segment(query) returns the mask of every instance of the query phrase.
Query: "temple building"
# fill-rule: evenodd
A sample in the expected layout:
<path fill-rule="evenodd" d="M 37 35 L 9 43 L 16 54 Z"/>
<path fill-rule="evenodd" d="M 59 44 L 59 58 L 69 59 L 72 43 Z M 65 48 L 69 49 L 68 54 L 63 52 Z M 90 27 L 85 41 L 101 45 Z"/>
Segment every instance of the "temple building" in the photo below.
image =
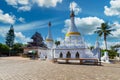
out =
<path fill-rule="evenodd" d="M 96 55 L 87 48 L 87 45 L 86 45 L 84 40 L 81 36 L 81 34 L 78 30 L 75 24 L 74 19 L 75 15 L 73 10 L 72 10 L 70 15 L 71 25 L 69 27 L 67 32 L 65 36 L 65 40 L 61 42 L 61 44 L 57 47 L 53 49 L 54 54 L 53 57 L 56 58 L 98 58 L 97 53 Z M 100 46 L 98 45 L 97 45 L 98 47 Z"/>
<path fill-rule="evenodd" d="M 44 42 L 42 37 L 40 33 L 36 32 L 35 31 L 35 35 L 34 33 L 32 37 L 31 36 L 32 41 L 30 43 L 29 41 L 26 47 L 24 47 L 24 53 L 26 54 L 33 51 L 38 53 L 38 50 L 41 49 L 47 49 L 47 46 Z"/>
<path fill-rule="evenodd" d="M 72 59 L 82 59 L 80 58 L 89 59 L 98 59 L 98 60 L 100 59 L 100 55 L 99 44 L 97 41 L 95 45 L 97 47 L 92 51 L 86 47 L 88 46 L 86 45 L 84 40 L 81 35 L 81 34 L 78 30 L 75 24 L 74 19 L 75 15 L 73 10 L 72 9 L 70 16 L 71 23 L 65 36 L 65 39 L 62 41 L 61 41 L 59 46 L 54 46 L 52 37 L 50 29 L 51 24 L 49 21 L 48 35 L 46 39 L 46 42 L 48 49 L 44 50 L 43 49 L 39 49 L 38 53 L 40 54 L 40 58 L 44 58 L 46 57 L 48 59 L 69 59 L 67 58 Z"/>
<path fill-rule="evenodd" d="M 33 41 L 27 43 L 29 44 L 26 46 L 31 47 L 42 47 L 46 48 L 47 46 L 44 44 L 43 39 L 40 33 L 36 32 L 35 33 L 31 38 Z"/>

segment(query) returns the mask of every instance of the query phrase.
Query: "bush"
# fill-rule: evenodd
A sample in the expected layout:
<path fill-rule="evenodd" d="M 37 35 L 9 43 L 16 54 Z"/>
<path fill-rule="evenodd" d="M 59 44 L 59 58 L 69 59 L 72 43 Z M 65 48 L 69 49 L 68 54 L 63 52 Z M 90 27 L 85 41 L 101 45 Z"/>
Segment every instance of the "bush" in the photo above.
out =
<path fill-rule="evenodd" d="M 0 53 L 1 57 L 2 55 L 6 56 L 4 55 L 8 56 L 9 54 L 9 47 L 7 45 L 3 44 L 0 43 Z"/>

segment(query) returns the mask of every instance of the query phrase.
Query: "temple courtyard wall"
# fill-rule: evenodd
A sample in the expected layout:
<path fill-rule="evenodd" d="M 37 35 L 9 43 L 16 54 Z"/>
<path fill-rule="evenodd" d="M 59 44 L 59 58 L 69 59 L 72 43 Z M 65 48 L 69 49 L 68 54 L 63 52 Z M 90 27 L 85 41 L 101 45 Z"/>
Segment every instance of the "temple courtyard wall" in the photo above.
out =
<path fill-rule="evenodd" d="M 67 64 L 63 64 L 53 63 L 48 61 L 40 60 L 30 60 L 29 58 L 13 57 L 0 57 L 0 80 L 120 80 L 120 63 L 108 64 L 102 64 L 103 66 L 86 65 Z"/>

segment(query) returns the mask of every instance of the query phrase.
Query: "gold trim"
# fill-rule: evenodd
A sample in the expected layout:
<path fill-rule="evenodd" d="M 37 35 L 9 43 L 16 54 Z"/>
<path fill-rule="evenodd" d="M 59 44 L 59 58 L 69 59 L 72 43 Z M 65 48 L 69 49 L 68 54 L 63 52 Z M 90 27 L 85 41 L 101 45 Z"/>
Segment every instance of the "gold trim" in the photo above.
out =
<path fill-rule="evenodd" d="M 51 39 L 46 39 L 47 42 L 54 41 Z"/>
<path fill-rule="evenodd" d="M 78 32 L 69 32 L 65 35 L 67 36 L 74 35 L 80 35 L 80 33 Z"/>

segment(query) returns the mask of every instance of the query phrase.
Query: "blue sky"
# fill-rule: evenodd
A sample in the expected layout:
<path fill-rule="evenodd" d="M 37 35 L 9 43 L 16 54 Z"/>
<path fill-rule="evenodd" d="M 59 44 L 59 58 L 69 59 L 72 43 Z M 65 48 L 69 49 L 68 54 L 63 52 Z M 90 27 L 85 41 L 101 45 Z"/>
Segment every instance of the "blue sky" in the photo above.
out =
<path fill-rule="evenodd" d="M 30 41 L 30 38 L 36 31 L 40 33 L 43 37 L 44 39 L 47 35 L 48 27 L 48 22 L 51 21 L 52 23 L 52 28 L 51 26 L 52 34 L 54 40 L 59 40 L 64 39 L 66 31 L 68 28 L 70 24 L 70 8 L 71 10 L 70 4 L 72 4 L 72 7 L 76 15 L 75 19 L 75 23 L 78 28 L 78 29 L 84 38 L 88 45 L 94 45 L 95 42 L 98 35 L 94 34 L 94 29 L 95 31 L 97 27 L 99 27 L 102 22 L 109 22 L 109 25 L 111 25 L 115 24 L 116 25 L 112 27 L 116 29 L 117 29 L 114 33 L 113 31 L 113 35 L 108 37 L 108 45 L 114 44 L 118 44 L 120 39 L 119 40 L 120 34 L 119 29 L 120 25 L 119 20 L 120 22 L 120 0 L 1 0 L 0 3 L 0 41 L 1 43 L 5 43 L 5 35 L 8 30 L 9 30 L 10 26 L 10 24 L 13 24 L 14 25 L 15 33 L 16 37 L 15 42 L 24 43 L 28 43 L 26 42 Z M 99 41 L 102 46 L 103 44 L 103 38 L 99 38 Z"/>

